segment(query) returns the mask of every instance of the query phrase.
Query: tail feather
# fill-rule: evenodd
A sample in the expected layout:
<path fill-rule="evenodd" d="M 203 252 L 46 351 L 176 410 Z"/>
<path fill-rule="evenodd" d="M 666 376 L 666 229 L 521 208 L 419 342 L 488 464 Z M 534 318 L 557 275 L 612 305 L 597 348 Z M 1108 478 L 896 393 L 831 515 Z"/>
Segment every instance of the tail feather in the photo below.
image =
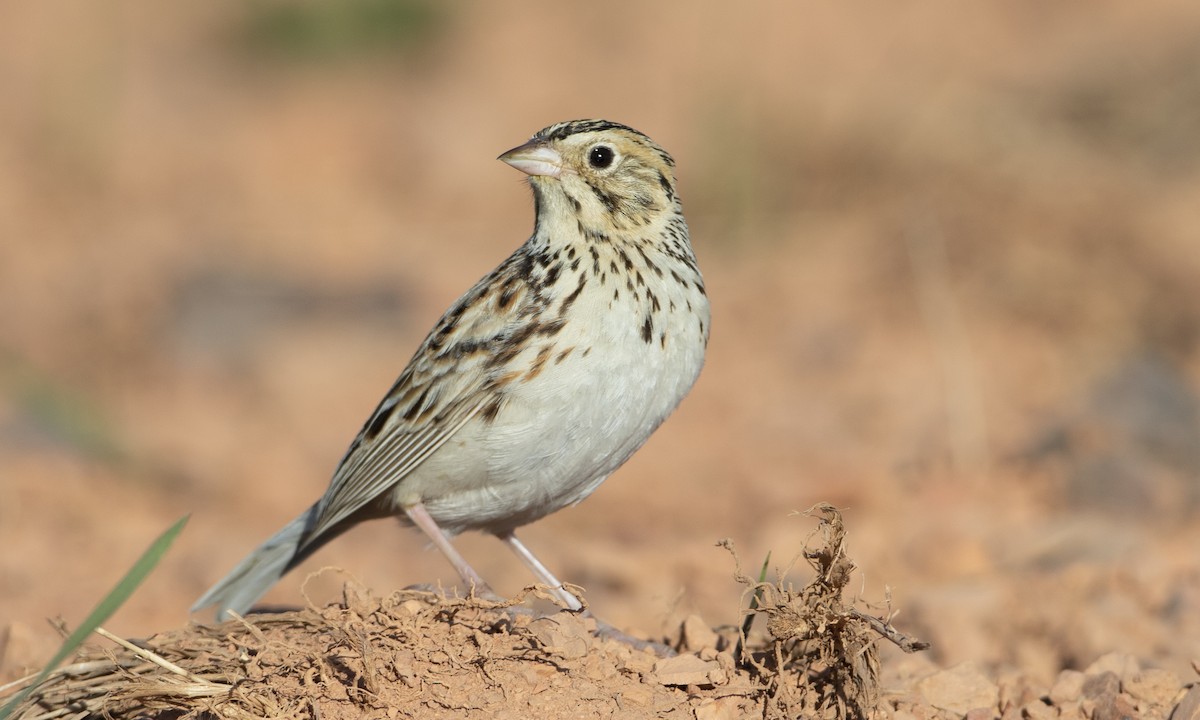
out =
<path fill-rule="evenodd" d="M 315 505 L 287 525 L 244 558 L 232 571 L 201 596 L 191 608 L 192 613 L 210 606 L 216 606 L 218 620 L 225 619 L 229 610 L 243 614 L 285 574 L 319 547 L 324 542 L 302 544 L 316 514 Z"/>

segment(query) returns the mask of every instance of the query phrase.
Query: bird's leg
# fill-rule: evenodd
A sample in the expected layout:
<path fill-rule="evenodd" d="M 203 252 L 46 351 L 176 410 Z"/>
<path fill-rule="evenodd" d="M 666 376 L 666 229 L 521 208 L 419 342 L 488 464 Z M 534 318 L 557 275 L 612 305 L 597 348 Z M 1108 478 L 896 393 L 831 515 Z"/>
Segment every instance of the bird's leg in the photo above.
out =
<path fill-rule="evenodd" d="M 560 581 L 549 571 L 515 535 L 511 530 L 504 533 L 496 534 L 498 538 L 505 542 L 542 583 L 548 586 L 561 601 L 572 611 L 579 611 L 583 607 L 579 599 L 565 589 Z"/>
<path fill-rule="evenodd" d="M 435 522 L 422 503 L 418 502 L 403 508 L 409 519 L 423 532 L 451 563 L 468 589 L 482 596 L 496 597 L 495 593 L 482 578 L 468 563 L 452 544 L 445 533 Z"/>
<path fill-rule="evenodd" d="M 510 530 L 509 532 L 497 534 L 498 538 L 505 542 L 542 583 L 548 586 L 569 609 L 576 612 L 582 610 L 582 605 L 579 599 L 565 589 L 562 584 L 528 549 Z M 585 611 L 584 616 L 590 616 L 597 622 L 597 636 L 613 639 L 627 644 L 637 649 L 650 649 L 661 657 L 669 657 L 677 654 L 674 650 L 662 643 L 640 639 L 627 634 L 593 615 L 589 611 Z"/>

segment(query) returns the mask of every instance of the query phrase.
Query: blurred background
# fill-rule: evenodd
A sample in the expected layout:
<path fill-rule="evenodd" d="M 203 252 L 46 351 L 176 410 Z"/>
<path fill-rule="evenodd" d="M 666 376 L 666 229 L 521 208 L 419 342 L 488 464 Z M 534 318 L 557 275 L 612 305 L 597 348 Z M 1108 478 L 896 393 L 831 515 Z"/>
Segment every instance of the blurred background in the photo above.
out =
<path fill-rule="evenodd" d="M 617 625 L 657 633 L 668 619 L 697 611 L 711 624 L 735 623 L 741 598 L 731 558 L 713 543 L 729 536 L 748 570 L 771 558 L 803 583 L 808 568 L 798 556 L 816 522 L 793 514 L 823 500 L 843 507 L 865 601 L 891 600 L 900 628 L 934 642 L 934 658 L 1047 675 L 1119 649 L 1184 673 L 1200 642 L 1200 10 L 1189 2 L 999 3 L 504 3 L 382 0 L 167 3 L 54 1 L 0 7 L 0 629 L 7 627 L 0 674 L 14 676 L 57 644 L 47 616 L 77 624 L 159 531 L 187 512 L 192 521 L 157 571 L 107 626 L 121 635 L 145 635 L 186 623 L 190 603 L 248 551 L 318 498 L 348 443 L 442 310 L 529 235 L 533 206 L 521 175 L 493 159 L 546 124 L 600 116 L 642 129 L 676 156 L 682 197 L 715 309 L 708 364 L 692 395 L 644 449 L 587 501 L 525 529 L 524 539 L 562 578 L 586 587 L 596 613 Z M 414 533 L 382 521 L 345 534 L 275 588 L 269 602 L 300 604 L 306 574 L 335 564 L 383 594 L 417 582 L 455 582 L 448 565 Z M 460 547 L 501 593 L 514 593 L 532 579 L 495 539 L 470 534 Z M 338 599 L 342 577 L 326 573 L 306 586 L 314 603 Z"/>

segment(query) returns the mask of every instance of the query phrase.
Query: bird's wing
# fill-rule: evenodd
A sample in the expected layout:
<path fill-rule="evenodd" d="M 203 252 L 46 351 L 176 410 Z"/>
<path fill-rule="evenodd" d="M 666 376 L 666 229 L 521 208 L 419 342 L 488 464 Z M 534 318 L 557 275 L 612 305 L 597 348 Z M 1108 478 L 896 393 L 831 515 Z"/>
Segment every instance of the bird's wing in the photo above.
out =
<path fill-rule="evenodd" d="M 545 318 L 537 310 L 546 302 L 537 285 L 528 283 L 528 264 L 519 251 L 459 299 L 439 321 L 351 445 L 334 474 L 329 487 L 317 505 L 317 512 L 303 541 L 304 546 L 379 497 L 419 465 L 480 412 L 493 417 L 502 405 L 504 386 L 515 377 L 509 369 L 537 336 L 547 334 Z"/>

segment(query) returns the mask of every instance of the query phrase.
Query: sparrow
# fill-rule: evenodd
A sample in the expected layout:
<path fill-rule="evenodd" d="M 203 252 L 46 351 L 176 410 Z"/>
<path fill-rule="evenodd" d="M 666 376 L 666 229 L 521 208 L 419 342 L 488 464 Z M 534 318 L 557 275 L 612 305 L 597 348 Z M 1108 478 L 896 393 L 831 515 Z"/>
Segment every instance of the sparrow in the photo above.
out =
<path fill-rule="evenodd" d="M 275 582 L 326 543 L 362 521 L 393 516 L 420 529 L 448 559 L 468 588 L 490 593 L 487 584 L 452 545 L 452 536 L 470 529 L 491 533 L 507 544 L 564 606 L 577 611 L 582 605 L 516 536 L 516 529 L 586 498 L 639 448 L 683 400 L 701 372 L 710 330 L 710 307 L 678 196 L 673 158 L 647 136 L 627 126 L 604 120 L 578 120 L 553 124 L 498 158 L 527 175 L 535 203 L 535 228 L 527 241 L 458 299 L 437 322 L 350 445 L 322 498 L 256 549 L 194 603 L 193 611 L 216 605 L 219 618 L 231 610 L 243 615 Z"/>

